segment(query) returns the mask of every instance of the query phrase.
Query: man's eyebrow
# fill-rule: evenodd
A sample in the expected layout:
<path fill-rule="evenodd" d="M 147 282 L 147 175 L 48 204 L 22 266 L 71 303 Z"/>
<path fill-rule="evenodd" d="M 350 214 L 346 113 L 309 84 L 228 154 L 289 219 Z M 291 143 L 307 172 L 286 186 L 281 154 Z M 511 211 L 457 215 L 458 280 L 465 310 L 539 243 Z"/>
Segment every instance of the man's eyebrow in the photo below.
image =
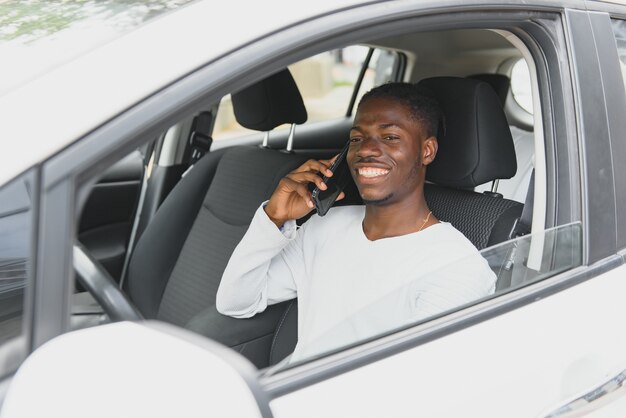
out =
<path fill-rule="evenodd" d="M 380 124 L 379 127 L 381 129 L 395 128 L 404 129 L 403 126 L 400 125 L 396 123 L 383 123 L 385 124 Z M 361 132 L 362 132 L 362 129 L 357 125 L 353 126 L 352 126 L 350 130 L 355 130 Z"/>
<path fill-rule="evenodd" d="M 379 125 L 379 128 L 383 129 L 390 128 L 394 127 L 397 128 L 403 129 L 403 127 L 395 123 L 386 123 L 388 124 L 383 124 Z"/>

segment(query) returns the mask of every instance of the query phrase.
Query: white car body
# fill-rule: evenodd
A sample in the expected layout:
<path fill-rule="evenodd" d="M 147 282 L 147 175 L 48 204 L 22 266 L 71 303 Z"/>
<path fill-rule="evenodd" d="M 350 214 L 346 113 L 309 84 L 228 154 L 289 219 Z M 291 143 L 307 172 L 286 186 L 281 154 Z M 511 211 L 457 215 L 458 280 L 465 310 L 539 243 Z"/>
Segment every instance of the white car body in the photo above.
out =
<path fill-rule="evenodd" d="M 11 153 L 3 152 L 0 161 L 0 185 L 27 168 L 48 157 L 149 95 L 183 76 L 240 46 L 253 41 L 275 30 L 292 25 L 301 20 L 359 3 L 356 1 L 314 1 L 294 8 L 292 3 L 285 1 L 262 3 L 242 1 L 230 1 L 220 5 L 218 11 L 211 0 L 194 3 L 99 47 L 75 60 L 65 63 L 33 80 L 9 91 L 0 98 L 0 114 L 4 115 L 0 133 L 3 138 L 11 138 Z M 238 16 L 235 20 L 223 19 L 212 20 L 209 25 L 205 19 L 215 13 L 225 16 Z M 273 8 L 282 12 L 267 16 L 267 11 Z M 219 39 L 219 42 L 207 42 L 206 39 Z M 157 43 L 159 48 L 146 48 Z"/>
<path fill-rule="evenodd" d="M 269 376 L 254 371 L 240 356 L 234 360 L 219 350 L 205 349 L 194 342 L 140 323 L 119 323 L 61 334 L 33 351 L 11 380 L 1 413 L 2 418 L 38 416 L 165 416 L 312 417 L 354 416 L 365 417 L 457 416 L 516 417 L 574 416 L 613 417 L 626 416 L 626 330 L 623 325 L 626 267 L 623 263 L 624 249 L 618 247 L 612 255 L 520 290 L 354 348 Z M 198 69 L 216 63 L 243 46 L 252 45 L 317 17 L 342 22 L 342 9 L 399 13 L 407 9 L 450 13 L 456 6 L 435 1 L 397 1 L 370 3 L 347 0 L 329 0 L 297 3 L 285 1 L 253 2 L 232 0 L 218 4 L 209 0 L 195 3 L 160 18 L 11 89 L 0 97 L 2 149 L 0 153 L 0 185 L 8 184 L 13 178 L 61 153 L 112 120 L 122 120 L 131 108 L 183 80 L 194 78 Z M 557 10 L 553 2 L 536 1 L 530 6 L 509 2 L 481 2 L 485 10 L 528 8 L 538 13 Z M 572 0 L 566 7 L 582 14 L 587 3 Z M 577 126 L 580 136 L 585 129 L 580 109 L 576 109 Z M 55 187 L 56 171 L 47 180 L 46 187 Z M 228 76 L 235 79 L 241 75 L 235 67 Z M 586 100 L 578 90 L 573 93 L 579 102 Z M 586 229 L 590 211 L 581 216 Z M 586 187 L 580 194 L 582 200 L 588 199 Z M 116 150 L 106 149 L 108 154 L 122 156 Z M 594 279 L 581 279 L 586 272 Z"/>

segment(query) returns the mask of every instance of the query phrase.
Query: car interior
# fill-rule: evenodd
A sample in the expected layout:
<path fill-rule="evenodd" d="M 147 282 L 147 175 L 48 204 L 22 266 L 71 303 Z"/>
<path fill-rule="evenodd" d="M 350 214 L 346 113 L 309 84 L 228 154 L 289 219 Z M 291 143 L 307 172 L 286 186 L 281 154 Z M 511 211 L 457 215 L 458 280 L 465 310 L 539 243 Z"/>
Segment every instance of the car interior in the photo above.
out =
<path fill-rule="evenodd" d="M 445 116 L 445 126 L 439 134 L 439 150 L 435 161 L 427 170 L 426 200 L 435 215 L 460 231 L 481 251 L 531 232 L 533 186 L 536 180 L 533 175 L 535 145 L 543 140 L 534 136 L 534 116 L 518 102 L 517 91 L 525 86 L 530 93 L 531 78 L 513 72 L 529 58 L 500 31 L 485 28 L 411 33 L 366 41 L 360 46 L 367 52 L 349 86 L 349 100 L 341 103 L 342 115 L 306 122 L 311 111 L 302 86 L 293 74 L 303 71 L 298 62 L 266 78 L 232 92 L 230 96 L 185 118 L 155 139 L 109 168 L 93 186 L 78 222 L 78 243 L 132 305 L 138 318 L 157 319 L 191 330 L 235 349 L 261 369 L 278 363 L 292 352 L 297 341 L 297 301 L 282 302 L 249 319 L 235 319 L 218 314 L 214 298 L 229 257 L 247 229 L 254 212 L 271 194 L 280 179 L 308 159 L 330 158 L 345 145 L 359 97 L 371 87 L 364 84 L 369 73 L 376 72 L 372 86 L 392 80 L 416 83 L 439 101 Z M 84 327 L 112 320 L 110 313 L 94 293 L 99 287 L 77 266 L 76 294 L 73 303 L 73 327 Z M 215 132 L 227 100 L 240 131 L 220 140 Z M 498 278 L 497 291 L 506 291 L 511 282 L 507 267 L 489 260 Z M 354 184 L 349 186 L 341 205 L 363 204 Z M 338 62 L 346 62 L 347 49 L 337 49 L 332 56 Z"/>

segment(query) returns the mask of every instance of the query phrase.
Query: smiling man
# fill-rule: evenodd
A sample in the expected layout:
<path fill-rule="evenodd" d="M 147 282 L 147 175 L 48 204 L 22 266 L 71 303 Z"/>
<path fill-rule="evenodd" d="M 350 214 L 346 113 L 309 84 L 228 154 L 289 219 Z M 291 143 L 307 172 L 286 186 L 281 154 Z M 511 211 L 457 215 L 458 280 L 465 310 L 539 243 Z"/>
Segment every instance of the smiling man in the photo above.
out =
<path fill-rule="evenodd" d="M 347 161 L 365 206 L 333 207 L 324 218 L 315 215 L 298 230 L 295 221 L 309 213 L 314 207 L 308 185 L 313 182 L 322 189 L 326 188 L 320 175 L 333 175 L 328 168 L 333 160 L 310 160 L 283 178 L 269 200 L 257 212 L 246 234 L 234 252 L 224 273 L 217 297 L 217 309 L 224 314 L 241 318 L 250 317 L 265 310 L 267 306 L 297 297 L 299 302 L 298 321 L 298 343 L 291 360 L 298 360 L 353 343 L 429 317 L 488 295 L 494 291 L 495 275 L 473 245 L 449 224 L 438 221 L 429 209 L 424 197 L 425 170 L 437 154 L 437 132 L 442 120 L 441 111 L 434 100 L 422 94 L 413 84 L 391 83 L 376 88 L 364 95 L 359 105 L 351 132 Z"/>

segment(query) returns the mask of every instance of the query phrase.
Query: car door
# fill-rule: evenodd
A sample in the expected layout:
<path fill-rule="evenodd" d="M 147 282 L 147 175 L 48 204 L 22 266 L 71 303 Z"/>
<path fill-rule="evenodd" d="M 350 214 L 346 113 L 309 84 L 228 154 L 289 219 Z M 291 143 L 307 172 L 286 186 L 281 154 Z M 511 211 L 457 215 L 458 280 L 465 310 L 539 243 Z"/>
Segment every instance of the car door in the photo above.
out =
<path fill-rule="evenodd" d="M 556 8 L 546 18 L 563 31 L 565 37 L 555 40 L 553 49 L 540 41 L 534 45 L 521 35 L 526 46 L 542 48 L 545 59 L 544 63 L 534 54 L 544 119 L 550 112 L 555 125 L 542 123 L 547 142 L 553 134 L 556 172 L 563 168 L 559 161 L 580 154 L 582 176 L 575 172 L 553 178 L 547 170 L 548 196 L 552 184 L 560 190 L 552 203 L 548 197 L 547 206 L 558 205 L 556 217 L 581 211 L 581 240 L 570 241 L 569 245 L 579 242 L 582 264 L 533 288 L 519 289 L 493 300 L 494 304 L 446 319 L 436 320 L 422 328 L 408 329 L 325 361 L 266 377 L 266 387 L 274 396 L 271 406 L 276 416 L 468 416 L 619 416 L 626 414 L 623 388 L 626 367 L 626 335 L 621 324 L 626 268 L 623 264 L 624 226 L 623 174 L 624 144 L 617 132 L 624 132 L 623 112 L 626 108 L 617 52 L 608 14 Z M 557 56 L 570 64 L 572 79 L 556 66 Z M 533 244 L 546 245 L 548 234 L 522 238 Z M 568 118 L 575 119 L 577 134 L 571 130 L 559 138 L 567 129 Z M 556 248 L 560 251 L 572 251 L 563 240 Z M 587 51 L 598 51 L 590 60 Z M 525 263 L 531 265 L 532 249 Z M 537 41 L 542 37 L 531 29 Z M 570 187 L 571 195 L 562 192 Z"/>

